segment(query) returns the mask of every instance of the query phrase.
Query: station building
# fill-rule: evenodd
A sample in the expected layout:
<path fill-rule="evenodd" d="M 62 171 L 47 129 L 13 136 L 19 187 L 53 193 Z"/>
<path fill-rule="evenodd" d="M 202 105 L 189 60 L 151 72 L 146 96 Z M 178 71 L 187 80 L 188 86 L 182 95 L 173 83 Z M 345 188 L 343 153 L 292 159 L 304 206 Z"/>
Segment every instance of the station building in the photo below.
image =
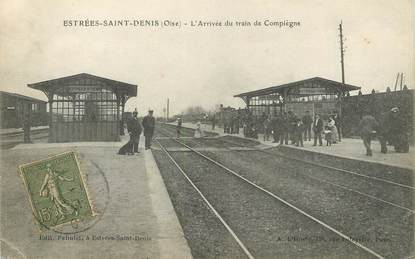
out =
<path fill-rule="evenodd" d="M 84 73 L 45 81 L 37 83 L 28 84 L 28 87 L 42 91 L 48 97 L 49 113 L 49 142 L 102 141 L 119 141 L 120 131 L 125 104 L 129 98 L 137 96 L 137 85 L 130 84 L 96 76 Z"/>
<path fill-rule="evenodd" d="M 23 127 L 24 120 L 29 118 L 32 126 L 40 126 L 47 125 L 47 102 L 38 99 L 23 95 L 9 92 L 0 91 L 0 108 L 1 128 L 19 128 Z"/>
<path fill-rule="evenodd" d="M 346 96 L 350 91 L 359 90 L 360 87 L 339 82 L 319 77 L 315 77 L 309 79 L 298 81 L 239 94 L 234 96 L 242 99 L 245 103 L 246 107 L 253 116 L 270 115 L 273 117 L 283 112 L 293 111 L 298 116 L 303 116 L 307 110 L 312 115 L 319 114 L 324 118 L 331 114 L 335 110 L 341 113 L 341 104 L 342 98 Z"/>

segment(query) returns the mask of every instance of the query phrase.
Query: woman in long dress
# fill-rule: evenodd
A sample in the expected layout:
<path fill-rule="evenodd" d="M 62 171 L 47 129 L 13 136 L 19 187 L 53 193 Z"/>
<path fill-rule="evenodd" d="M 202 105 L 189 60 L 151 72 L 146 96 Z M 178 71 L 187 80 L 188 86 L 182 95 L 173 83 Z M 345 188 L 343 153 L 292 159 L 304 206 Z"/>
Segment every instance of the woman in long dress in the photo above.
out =
<path fill-rule="evenodd" d="M 331 136 L 332 134 L 332 143 L 337 143 L 338 135 L 338 131 L 336 126 L 335 123 L 333 116 L 330 116 L 329 119 L 328 123 L 328 127 L 329 127 L 332 133 Z"/>

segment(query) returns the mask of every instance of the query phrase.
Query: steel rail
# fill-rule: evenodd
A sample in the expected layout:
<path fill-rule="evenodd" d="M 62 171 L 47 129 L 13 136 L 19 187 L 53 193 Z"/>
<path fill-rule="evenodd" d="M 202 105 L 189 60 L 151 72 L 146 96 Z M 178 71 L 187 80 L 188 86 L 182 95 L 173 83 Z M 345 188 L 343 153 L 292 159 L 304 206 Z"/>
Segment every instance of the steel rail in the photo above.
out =
<path fill-rule="evenodd" d="M 415 187 L 413 186 L 403 184 L 392 181 L 386 179 L 373 176 L 370 176 L 362 174 L 348 170 L 331 166 L 325 165 L 318 163 L 310 161 L 303 160 L 298 158 L 291 157 L 280 154 L 272 153 L 268 152 L 265 150 L 253 147 L 252 148 L 272 156 L 281 157 L 285 159 L 292 160 L 315 166 L 317 167 L 329 169 L 340 172 L 347 173 L 361 177 L 370 179 L 387 183 L 393 185 L 399 186 L 401 187 L 410 189 L 415 190 Z M 229 141 L 217 138 L 221 141 L 228 143 L 239 145 L 243 147 L 247 146 Z"/>
<path fill-rule="evenodd" d="M 369 198 L 376 200 L 397 208 L 407 211 L 411 213 L 415 213 L 415 210 L 406 207 L 377 197 L 357 190 L 352 189 L 346 186 L 329 181 L 314 177 L 307 174 L 302 173 L 300 173 L 306 177 L 328 184 L 339 187 L 340 188 L 348 191 L 353 192 L 366 197 Z M 312 164 L 320 167 L 333 169 L 336 170 L 344 170 L 344 169 L 328 166 L 323 165 L 312 162 L 307 161 L 296 158 L 289 157 L 282 155 L 277 154 L 268 152 L 264 150 L 258 148 L 252 147 L 252 149 L 254 149 L 263 153 L 270 155 L 270 156 L 281 157 L 288 159 L 305 163 L 312 163 Z M 247 147 L 247 146 L 237 143 L 220 139 L 221 142 L 228 143 L 238 145 L 242 147 Z M 397 185 L 401 185 L 401 184 L 394 182 L 393 183 Z M 407 187 L 412 187 L 410 186 L 404 186 Z M 351 172 L 354 173 L 356 172 Z M 369 177 L 371 176 L 366 176 Z M 384 180 L 387 181 L 389 180 Z"/>
<path fill-rule="evenodd" d="M 327 224 L 308 213 L 297 207 L 291 203 L 285 200 L 273 193 L 243 177 L 231 169 L 222 164 L 207 156 L 187 145 L 176 139 L 172 138 L 173 140 L 192 151 L 200 156 L 213 163 L 240 179 L 247 183 L 264 192 L 274 198 L 305 216 L 315 222 L 321 225 L 332 232 L 336 234 L 355 245 L 369 253 L 378 258 L 383 259 L 384 257 L 369 248 L 347 236 L 347 235 L 336 229 Z"/>
<path fill-rule="evenodd" d="M 304 176 L 314 180 L 322 182 L 327 184 L 332 185 L 350 192 L 352 192 L 370 199 L 372 199 L 383 203 L 406 211 L 410 213 L 415 213 L 415 210 L 406 207 L 377 197 L 357 190 L 355 190 L 346 186 L 329 181 L 315 177 L 308 175 L 309 174 L 299 173 Z M 262 151 L 262 152 L 272 156 L 280 156 L 273 153 L 270 153 L 257 148 L 253 147 L 253 149 L 258 151 Z M 219 139 L 221 141 L 225 143 L 228 143 L 240 145 L 242 147 L 248 147 L 246 146 L 241 144 L 223 140 Z M 166 137 L 171 139 L 172 137 L 165 133 L 163 133 Z M 194 142 L 195 143 L 199 145 L 201 144 Z"/>
<path fill-rule="evenodd" d="M 387 201 L 372 195 L 352 189 L 346 186 L 329 181 L 321 179 L 304 174 L 305 176 L 315 180 L 329 184 L 351 192 L 357 193 L 358 194 L 375 200 L 389 205 L 406 211 L 411 213 L 415 213 L 415 210 L 408 208 L 392 202 Z"/>
<path fill-rule="evenodd" d="M 157 142 L 163 152 L 166 154 L 176 167 L 200 196 L 224 226 L 235 240 L 247 256 L 248 258 L 253 259 L 254 259 L 253 255 L 250 252 L 235 233 L 226 222 L 213 206 L 207 199 L 204 195 L 200 190 L 187 175 L 181 167 L 175 160 L 162 144 L 156 139 L 155 141 Z"/>

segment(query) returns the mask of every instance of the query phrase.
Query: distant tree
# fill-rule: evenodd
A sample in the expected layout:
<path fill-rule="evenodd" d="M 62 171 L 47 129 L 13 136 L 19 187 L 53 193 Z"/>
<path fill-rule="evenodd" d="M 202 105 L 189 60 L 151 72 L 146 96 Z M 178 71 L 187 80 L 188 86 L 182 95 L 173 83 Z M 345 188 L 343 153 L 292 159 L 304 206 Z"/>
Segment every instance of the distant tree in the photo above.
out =
<path fill-rule="evenodd" d="M 184 114 L 187 115 L 196 115 L 205 114 L 206 112 L 206 110 L 200 106 L 192 106 L 185 109 L 185 110 Z"/>
<path fill-rule="evenodd" d="M 363 95 L 362 94 L 361 90 L 359 90 L 358 95 L 359 96 Z"/>
<path fill-rule="evenodd" d="M 195 121 L 200 120 L 207 114 L 207 111 L 203 108 L 200 106 L 191 106 L 187 108 L 182 113 L 183 117 L 187 120 Z"/>
<path fill-rule="evenodd" d="M 408 90 L 408 88 L 406 84 L 405 84 L 403 88 L 403 90 Z"/>
<path fill-rule="evenodd" d="M 372 89 L 371 94 L 375 94 L 376 93 L 375 89 Z"/>
<path fill-rule="evenodd" d="M 387 87 L 386 90 L 387 93 L 390 93 L 391 91 L 390 87 Z"/>

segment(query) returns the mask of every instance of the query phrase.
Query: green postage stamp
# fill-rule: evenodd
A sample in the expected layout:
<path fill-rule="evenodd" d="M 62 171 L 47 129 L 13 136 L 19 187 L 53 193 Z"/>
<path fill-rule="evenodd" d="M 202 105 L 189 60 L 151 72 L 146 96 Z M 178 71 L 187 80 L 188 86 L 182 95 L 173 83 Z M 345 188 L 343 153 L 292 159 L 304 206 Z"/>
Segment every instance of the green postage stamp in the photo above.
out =
<path fill-rule="evenodd" d="M 19 169 L 29 196 L 34 216 L 39 224 L 41 230 L 50 229 L 63 224 L 70 223 L 79 222 L 88 218 L 92 218 L 94 214 L 85 184 L 82 176 L 77 158 L 75 152 L 67 152 L 42 160 L 20 166 Z"/>

